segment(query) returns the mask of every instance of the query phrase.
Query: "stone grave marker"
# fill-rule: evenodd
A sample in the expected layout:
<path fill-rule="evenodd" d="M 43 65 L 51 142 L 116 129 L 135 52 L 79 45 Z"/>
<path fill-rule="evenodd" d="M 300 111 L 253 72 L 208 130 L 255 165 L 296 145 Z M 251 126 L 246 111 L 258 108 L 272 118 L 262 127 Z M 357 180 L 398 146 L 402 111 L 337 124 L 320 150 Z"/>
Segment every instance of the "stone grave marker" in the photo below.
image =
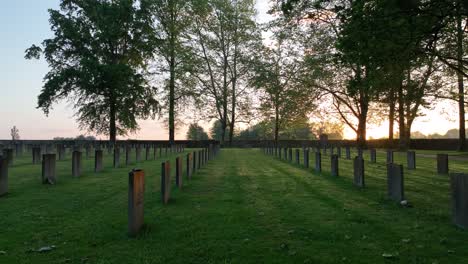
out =
<path fill-rule="evenodd" d="M 129 173 L 129 180 L 128 203 L 128 233 L 130 237 L 134 237 L 138 234 L 142 227 L 144 223 L 144 201 L 145 179 L 145 175 L 143 170 L 135 169 Z"/>
<path fill-rule="evenodd" d="M 370 162 L 372 163 L 376 163 L 376 149 L 372 149 L 374 148 L 370 149 Z"/>
<path fill-rule="evenodd" d="M 186 162 L 186 174 L 188 180 L 189 178 L 189 181 L 192 177 L 193 168 L 192 164 L 193 162 L 193 158 L 192 153 L 188 153 L 186 157 L 187 157 Z"/>
<path fill-rule="evenodd" d="M 354 159 L 354 184 L 359 187 L 365 187 L 365 174 L 364 159 L 358 156 L 357 155 Z"/>
<path fill-rule="evenodd" d="M 82 152 L 78 151 L 73 151 L 72 156 L 72 176 L 74 177 L 78 177 L 81 175 L 82 165 Z"/>
<path fill-rule="evenodd" d="M 394 154 L 393 150 L 387 150 L 386 153 L 386 163 L 393 163 L 394 161 Z"/>
<path fill-rule="evenodd" d="M 41 163 L 42 157 L 41 152 L 41 148 L 39 147 L 34 147 L 32 148 L 33 160 L 33 164 L 37 164 Z"/>
<path fill-rule="evenodd" d="M 398 202 L 405 200 L 404 195 L 404 179 L 403 166 L 401 165 L 396 164 L 392 163 L 388 163 L 387 166 L 387 190 L 388 196 L 389 198 Z"/>
<path fill-rule="evenodd" d="M 95 167 L 94 171 L 97 172 L 98 172 L 102 171 L 103 167 L 103 151 L 101 150 L 95 150 Z"/>
<path fill-rule="evenodd" d="M 0 197 L 6 195 L 8 192 L 8 160 L 2 156 L 0 154 Z"/>
<path fill-rule="evenodd" d="M 180 189 L 182 188 L 183 184 L 183 179 L 182 175 L 183 171 L 182 162 L 182 158 L 180 157 L 176 157 L 176 186 Z"/>
<path fill-rule="evenodd" d="M 295 154 L 296 164 L 299 165 L 300 165 L 300 153 L 299 149 L 297 149 L 295 150 Z"/>
<path fill-rule="evenodd" d="M 337 177 L 335 176 L 339 176 L 339 159 L 337 155 L 335 154 L 334 154 L 330 156 L 331 158 L 331 175 Z"/>
<path fill-rule="evenodd" d="M 407 154 L 407 165 L 409 170 L 413 170 L 416 169 L 416 156 L 415 151 L 408 151 Z"/>
<path fill-rule="evenodd" d="M 13 161 L 14 157 L 13 149 L 9 148 L 5 148 L 7 149 L 3 149 L 3 155 L 4 159 L 6 159 L 8 163 L 8 166 L 12 167 L 11 166 L 13 165 Z"/>
<path fill-rule="evenodd" d="M 120 167 L 120 149 L 117 145 L 114 147 L 113 164 L 114 168 L 116 168 Z"/>
<path fill-rule="evenodd" d="M 167 204 L 169 202 L 170 196 L 171 187 L 170 174 L 170 163 L 171 162 L 167 161 L 162 163 L 161 178 L 161 197 L 163 204 Z"/>
<path fill-rule="evenodd" d="M 309 150 L 308 148 L 304 148 L 303 152 L 304 158 L 304 164 L 305 168 L 309 168 Z"/>
<path fill-rule="evenodd" d="M 347 160 L 351 159 L 351 151 L 349 146 L 346 146 L 345 149 L 345 156 Z"/>
<path fill-rule="evenodd" d="M 437 154 L 437 173 L 440 174 L 448 174 L 449 170 L 449 167 L 448 154 Z"/>
<path fill-rule="evenodd" d="M 468 174 L 456 173 L 451 173 L 450 176 L 451 191 L 452 201 L 452 215 L 454 223 L 459 227 L 466 229 L 468 229 Z"/>
<path fill-rule="evenodd" d="M 316 172 L 320 172 L 322 171 L 321 162 L 321 154 L 318 150 L 315 154 L 315 170 Z"/>
<path fill-rule="evenodd" d="M 55 184 L 56 182 L 56 154 L 43 154 L 42 161 L 42 183 L 45 184 Z"/>

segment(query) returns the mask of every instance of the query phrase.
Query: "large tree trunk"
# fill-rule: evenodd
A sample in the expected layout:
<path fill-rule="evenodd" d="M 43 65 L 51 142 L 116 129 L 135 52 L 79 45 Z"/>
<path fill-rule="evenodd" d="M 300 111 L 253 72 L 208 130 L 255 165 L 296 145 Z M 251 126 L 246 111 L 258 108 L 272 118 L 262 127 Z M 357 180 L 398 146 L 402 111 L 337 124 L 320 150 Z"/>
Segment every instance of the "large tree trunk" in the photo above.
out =
<path fill-rule="evenodd" d="M 459 71 L 457 71 L 458 85 L 458 93 L 459 115 L 459 150 L 462 151 L 466 150 L 466 143 L 465 124 L 465 120 L 464 97 L 464 87 L 463 76 L 460 71 L 462 70 L 463 48 L 463 34 L 461 12 L 461 1 L 459 1 L 457 9 L 458 12 L 457 17 L 457 53 L 458 67 Z"/>
<path fill-rule="evenodd" d="M 391 88 L 389 99 L 389 126 L 388 137 L 390 142 L 393 140 L 394 136 L 394 131 L 395 107 L 395 103 L 394 88 Z"/>
<path fill-rule="evenodd" d="M 173 46 L 171 49 L 170 67 L 169 71 L 170 69 L 169 96 L 169 144 L 171 145 L 174 143 L 175 139 L 175 52 Z"/>
<path fill-rule="evenodd" d="M 277 106 L 276 105 L 275 112 L 275 121 L 274 136 L 274 140 L 276 144 L 277 145 L 278 145 L 279 135 L 279 111 Z"/>
<path fill-rule="evenodd" d="M 116 140 L 117 129 L 116 128 L 116 106 L 114 101 L 115 100 L 111 98 L 110 103 L 110 115 L 109 134 L 109 138 L 110 142 L 112 145 L 115 144 Z"/>
<path fill-rule="evenodd" d="M 399 87 L 398 90 L 398 103 L 399 133 L 399 148 L 402 149 L 406 149 L 407 144 L 406 143 L 405 113 L 404 104 L 403 84 L 403 80 L 402 79 Z"/>
<path fill-rule="evenodd" d="M 357 145 L 361 148 L 365 148 L 366 146 L 366 124 L 367 120 L 368 106 L 367 102 L 362 101 L 361 104 L 361 113 L 358 120 L 357 139 Z"/>

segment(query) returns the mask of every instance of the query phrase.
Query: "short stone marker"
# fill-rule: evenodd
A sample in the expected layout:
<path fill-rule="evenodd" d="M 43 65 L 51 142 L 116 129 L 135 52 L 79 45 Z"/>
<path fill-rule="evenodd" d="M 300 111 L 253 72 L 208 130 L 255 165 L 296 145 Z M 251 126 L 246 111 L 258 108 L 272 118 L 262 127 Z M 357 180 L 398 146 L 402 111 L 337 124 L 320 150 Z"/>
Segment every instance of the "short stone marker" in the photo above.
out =
<path fill-rule="evenodd" d="M 114 168 L 116 168 L 120 167 L 120 148 L 117 146 L 114 147 L 113 164 Z"/>
<path fill-rule="evenodd" d="M 136 161 L 138 164 L 141 160 L 141 146 L 139 145 L 137 145 L 136 150 Z"/>
<path fill-rule="evenodd" d="M 138 234 L 142 227 L 144 222 L 144 203 L 145 177 L 144 170 L 134 169 L 129 174 L 129 180 L 128 203 L 128 234 L 130 237 L 134 237 Z"/>
<path fill-rule="evenodd" d="M 33 164 L 37 164 L 41 163 L 42 160 L 41 149 L 40 147 L 34 147 L 32 148 L 33 160 Z"/>
<path fill-rule="evenodd" d="M 376 163 L 376 149 L 370 149 L 370 162 L 372 163 Z"/>
<path fill-rule="evenodd" d="M 81 175 L 82 159 L 82 153 L 78 151 L 73 151 L 72 156 L 72 176 L 74 177 L 78 177 Z"/>
<path fill-rule="evenodd" d="M 2 156 L 0 156 L 0 197 L 6 195 L 8 192 L 8 160 Z"/>
<path fill-rule="evenodd" d="M 180 189 L 181 189 L 183 185 L 183 181 L 182 172 L 183 174 L 182 159 L 180 157 L 176 157 L 176 186 Z"/>
<path fill-rule="evenodd" d="M 393 150 L 387 150 L 386 153 L 386 161 L 387 165 L 389 163 L 393 163 L 394 161 L 394 154 Z"/>
<path fill-rule="evenodd" d="M 346 146 L 345 149 L 345 156 L 347 160 L 351 159 L 351 151 L 349 146 Z"/>
<path fill-rule="evenodd" d="M 390 164 L 387 164 L 387 193 L 389 198 L 398 202 L 405 200 L 404 195 L 404 179 L 403 166 L 401 165 L 396 164 L 392 163 L 388 163 Z"/>
<path fill-rule="evenodd" d="M 330 156 L 331 158 L 331 175 L 337 177 L 335 176 L 339 176 L 339 160 L 338 155 L 334 154 Z"/>
<path fill-rule="evenodd" d="M 170 180 L 170 163 L 171 162 L 167 161 L 162 163 L 161 178 L 161 197 L 163 204 L 167 204 L 170 198 L 171 183 Z"/>
<path fill-rule="evenodd" d="M 359 187 L 365 187 L 365 173 L 364 160 L 362 157 L 356 156 L 354 159 L 354 184 Z"/>
<path fill-rule="evenodd" d="M 454 224 L 461 228 L 468 229 L 468 174 L 456 173 L 451 173 L 450 175 L 452 198 L 452 212 Z"/>
<path fill-rule="evenodd" d="M 202 150 L 198 151 L 198 155 L 197 156 L 198 160 L 198 164 L 197 169 L 200 169 L 202 165 L 202 159 L 203 159 L 202 155 L 202 151 L 200 151 Z"/>
<path fill-rule="evenodd" d="M 318 150 L 315 154 L 315 170 L 316 172 L 320 172 L 322 171 L 321 162 L 321 154 Z"/>
<path fill-rule="evenodd" d="M 188 153 L 186 157 L 186 175 L 188 180 L 189 178 L 189 181 L 192 177 L 193 165 L 192 167 L 193 159 L 192 153 Z"/>
<path fill-rule="evenodd" d="M 287 160 L 287 148 L 285 148 L 283 149 L 284 155 L 284 159 Z"/>
<path fill-rule="evenodd" d="M 65 159 L 65 148 L 62 144 L 58 144 L 56 147 L 58 156 L 58 160 L 61 161 Z"/>
<path fill-rule="evenodd" d="M 192 156 L 193 156 L 192 168 L 192 172 L 195 172 L 197 169 L 197 153 L 198 152 L 194 151 Z"/>
<path fill-rule="evenodd" d="M 43 154 L 42 161 L 42 183 L 45 184 L 55 184 L 56 182 L 56 154 Z"/>
<path fill-rule="evenodd" d="M 295 150 L 295 154 L 296 164 L 299 165 L 300 163 L 300 153 L 299 149 L 297 149 Z"/>
<path fill-rule="evenodd" d="M 145 159 L 146 161 L 150 160 L 150 151 L 151 149 L 149 145 L 148 144 L 145 148 Z"/>
<path fill-rule="evenodd" d="M 288 158 L 289 162 L 292 162 L 292 148 L 289 148 L 288 151 Z"/>
<path fill-rule="evenodd" d="M 413 170 L 416 169 L 416 156 L 415 151 L 408 151 L 407 154 L 407 165 L 409 170 Z"/>
<path fill-rule="evenodd" d="M 278 158 L 281 159 L 282 159 L 282 148 L 279 147 L 278 150 Z"/>
<path fill-rule="evenodd" d="M 437 154 L 437 173 L 440 174 L 448 174 L 449 168 L 448 154 Z"/>
<path fill-rule="evenodd" d="M 98 172 L 102 171 L 103 167 L 103 151 L 101 150 L 95 150 L 95 166 L 94 171 L 97 172 Z"/>

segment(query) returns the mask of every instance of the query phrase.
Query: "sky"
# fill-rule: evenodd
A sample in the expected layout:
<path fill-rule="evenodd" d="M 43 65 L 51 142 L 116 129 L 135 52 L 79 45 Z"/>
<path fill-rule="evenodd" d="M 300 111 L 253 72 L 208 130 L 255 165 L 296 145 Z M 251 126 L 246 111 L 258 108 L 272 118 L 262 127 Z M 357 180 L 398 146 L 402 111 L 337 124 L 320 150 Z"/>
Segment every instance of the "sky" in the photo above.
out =
<path fill-rule="evenodd" d="M 16 0 L 12 1 L 4 1 L 0 10 L 1 39 L 0 47 L 0 139 L 10 139 L 10 130 L 14 125 L 18 128 L 22 139 L 50 139 L 54 137 L 72 137 L 82 134 L 88 134 L 86 130 L 80 130 L 75 119 L 73 106 L 64 101 L 55 104 L 49 115 L 45 116 L 41 110 L 36 108 L 37 104 L 37 98 L 43 84 L 43 77 L 48 71 L 48 66 L 44 60 L 24 60 L 24 51 L 33 44 L 40 44 L 42 40 L 52 36 L 48 20 L 49 16 L 47 10 L 51 8 L 58 8 L 59 0 Z M 456 127 L 457 108 L 450 104 L 439 104 L 430 111 L 426 111 L 426 116 L 417 119 L 413 126 L 413 131 L 420 131 L 426 134 L 433 133 L 444 133 L 448 129 Z M 168 132 L 160 120 L 139 120 L 140 130 L 137 134 L 128 136 L 133 139 L 150 139 L 159 140 L 168 138 Z M 256 5 L 258 12 L 258 21 L 263 22 L 267 20 L 268 0 L 259 0 Z M 367 134 L 375 138 L 386 136 L 387 132 L 386 124 L 376 126 L 370 126 Z M 176 134 L 176 139 L 185 139 L 186 127 L 181 127 Z M 349 138 L 354 138 L 355 134 L 347 128 L 344 135 Z M 105 135 L 97 138 L 106 139 Z"/>

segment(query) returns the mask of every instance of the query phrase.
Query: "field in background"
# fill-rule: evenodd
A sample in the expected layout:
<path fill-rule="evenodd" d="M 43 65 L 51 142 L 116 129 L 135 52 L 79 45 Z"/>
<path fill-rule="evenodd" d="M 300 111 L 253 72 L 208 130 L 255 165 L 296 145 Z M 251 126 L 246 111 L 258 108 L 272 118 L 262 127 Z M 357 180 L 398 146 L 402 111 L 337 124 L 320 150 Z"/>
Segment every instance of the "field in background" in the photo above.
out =
<path fill-rule="evenodd" d="M 330 176 L 330 157 L 322 155 L 322 174 L 313 173 L 314 155 L 310 154 L 310 168 L 306 169 L 265 155 L 258 149 L 223 149 L 219 157 L 195 173 L 191 182 L 185 180 L 183 190 L 172 189 L 172 201 L 164 207 L 160 201 L 160 167 L 163 159 L 143 162 L 133 166 L 144 169 L 146 173 L 145 214 L 146 230 L 136 239 L 127 238 L 127 217 L 128 173 L 132 167 L 113 169 L 110 155 L 105 156 L 103 173 L 93 173 L 94 159 L 83 159 L 83 175 L 79 178 L 71 178 L 71 156 L 68 152 L 66 160 L 57 162 L 57 185 L 49 186 L 40 184 L 40 165 L 31 165 L 31 157 L 27 156 L 16 160 L 9 173 L 10 194 L 0 200 L 0 263 L 388 263 L 468 263 L 468 232 L 455 227 L 451 222 L 450 193 L 448 176 L 436 175 L 436 162 L 434 158 L 417 156 L 417 170 L 411 171 L 405 170 L 405 194 L 412 207 L 404 208 L 386 199 L 385 153 L 379 150 L 376 164 L 369 164 L 368 152 L 365 151 L 366 189 L 358 189 L 352 185 L 352 160 L 340 159 L 340 175 L 337 179 Z M 468 172 L 468 162 L 463 160 L 450 160 L 450 170 Z M 406 154 L 395 152 L 395 162 L 406 166 Z M 52 247 L 50 251 L 36 252 L 43 247 Z M 175 154 L 166 158 L 175 164 Z M 437 152 L 417 151 L 418 154 L 433 154 Z"/>

